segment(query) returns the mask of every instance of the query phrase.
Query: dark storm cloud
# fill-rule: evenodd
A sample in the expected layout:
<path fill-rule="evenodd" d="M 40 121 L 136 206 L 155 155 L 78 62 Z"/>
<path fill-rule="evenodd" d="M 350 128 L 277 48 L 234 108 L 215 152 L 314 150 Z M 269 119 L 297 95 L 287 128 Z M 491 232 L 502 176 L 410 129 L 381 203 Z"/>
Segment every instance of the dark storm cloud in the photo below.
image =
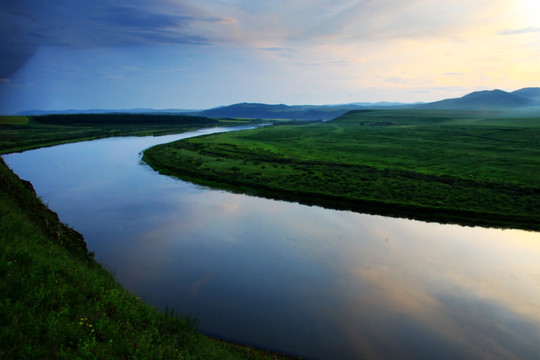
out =
<path fill-rule="evenodd" d="M 12 1 L 8 0 L 4 3 L 0 4 L 0 48 L 2 51 L 2 58 L 0 61 L 0 79 L 7 79 L 9 75 L 19 69 L 19 67 L 27 61 L 38 47 L 40 41 L 38 36 L 30 35 L 26 33 L 26 29 L 33 26 L 35 20 L 14 8 L 8 6 L 16 3 Z"/>
<path fill-rule="evenodd" d="M 29 59 L 40 45 L 57 46 L 64 46 L 76 48 L 83 48 L 105 46 L 129 46 L 139 44 L 209 44 L 213 42 L 207 37 L 192 30 L 189 25 L 199 22 L 213 24 L 225 23 L 230 20 L 209 16 L 179 2 L 172 5 L 165 1 L 146 2 L 137 0 L 126 2 L 103 0 L 86 1 L 64 0 L 51 1 L 33 0 L 3 0 L 0 6 L 0 47 L 4 55 L 0 64 L 0 79 L 6 79 Z"/>

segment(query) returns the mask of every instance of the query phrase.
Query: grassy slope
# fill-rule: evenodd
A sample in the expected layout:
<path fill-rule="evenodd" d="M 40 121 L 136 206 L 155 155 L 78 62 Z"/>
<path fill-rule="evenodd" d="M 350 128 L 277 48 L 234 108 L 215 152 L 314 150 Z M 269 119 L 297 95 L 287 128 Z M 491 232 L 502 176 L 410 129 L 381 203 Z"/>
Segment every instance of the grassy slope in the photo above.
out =
<path fill-rule="evenodd" d="M 81 235 L 60 222 L 56 214 L 47 209 L 37 197 L 30 183 L 22 181 L 0 160 L 0 325 L 0 359 L 253 359 L 285 359 L 286 357 L 226 343 L 203 336 L 194 329 L 191 321 L 159 312 L 122 288 L 108 272 L 89 255 Z M 28 123 L 26 118 L 4 119 L 4 123 L 24 125 Z M 7 145 L 9 137 L 1 130 L 1 149 L 15 150 Z M 42 128 L 54 135 L 71 126 L 65 125 L 56 129 Z M 50 144 L 49 138 L 42 138 L 44 144 Z M 32 147 L 40 146 L 35 137 Z M 31 139 L 34 129 L 27 129 Z"/>
<path fill-rule="evenodd" d="M 353 111 L 329 123 L 267 128 L 249 131 L 214 135 L 157 146 L 145 152 L 144 160 L 163 173 L 175 175 L 201 183 L 229 189 L 325 206 L 445 222 L 539 229 L 540 189 L 540 118 L 510 119 L 468 112 L 412 110 Z"/>

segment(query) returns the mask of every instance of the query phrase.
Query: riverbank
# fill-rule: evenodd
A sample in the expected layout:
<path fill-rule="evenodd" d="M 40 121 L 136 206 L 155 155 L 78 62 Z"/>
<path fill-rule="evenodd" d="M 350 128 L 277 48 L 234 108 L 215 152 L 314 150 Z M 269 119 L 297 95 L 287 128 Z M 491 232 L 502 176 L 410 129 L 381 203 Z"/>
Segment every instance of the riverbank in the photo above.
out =
<path fill-rule="evenodd" d="M 91 140 L 108 137 L 129 136 L 158 136 L 185 132 L 206 127 L 244 125 L 258 122 L 254 120 L 228 119 L 213 119 L 209 118 L 179 115 L 112 114 L 73 114 L 69 115 L 17 116 L 0 116 L 0 154 L 22 151 L 73 142 Z"/>
<path fill-rule="evenodd" d="M 536 209 L 540 208 L 540 189 L 536 181 L 540 176 L 540 118 L 514 118 L 470 112 L 401 110 L 379 110 L 375 111 L 354 111 L 325 124 L 292 125 L 194 138 L 154 147 L 145 151 L 143 160 L 160 172 L 205 185 L 262 196 L 333 208 L 446 223 L 540 230 L 540 221 Z"/>
<path fill-rule="evenodd" d="M 56 214 L 48 209 L 36 195 L 31 184 L 20 179 L 0 159 L 0 320 L 3 325 L 0 330 L 0 358 L 35 359 L 137 358 L 160 359 L 291 359 L 285 356 L 227 343 L 204 336 L 196 330 L 196 320 L 158 311 L 121 287 L 110 273 L 94 260 L 87 250 L 83 237 L 73 229 L 61 223 Z M 52 144 L 44 138 L 44 144 Z"/>

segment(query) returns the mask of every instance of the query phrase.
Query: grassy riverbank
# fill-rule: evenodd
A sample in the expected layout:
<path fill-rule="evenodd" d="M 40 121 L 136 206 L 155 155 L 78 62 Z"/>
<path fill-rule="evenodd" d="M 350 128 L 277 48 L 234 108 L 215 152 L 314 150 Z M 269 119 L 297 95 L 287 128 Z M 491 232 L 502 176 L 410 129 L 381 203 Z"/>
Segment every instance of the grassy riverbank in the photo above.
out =
<path fill-rule="evenodd" d="M 0 160 L 0 324 L 0 359 L 291 359 L 287 357 L 209 338 L 199 333 L 195 328 L 192 320 L 160 312 L 123 289 L 109 272 L 94 260 L 80 234 L 60 222 L 57 215 L 48 209 L 37 197 L 30 183 L 21 180 Z M 12 117 L 2 118 L 3 124 L 13 128 L 0 127 L 0 147 L 4 153 L 67 141 L 84 140 L 89 131 L 99 131 L 100 125 L 52 124 L 34 123 L 35 119 Z M 142 135 L 142 131 L 155 131 L 146 123 L 138 127 L 128 123 L 111 126 L 122 127 L 126 135 Z M 184 123 L 167 125 L 156 131 L 177 132 L 173 129 L 191 129 L 203 127 Z M 20 130 L 21 142 L 15 141 L 7 132 Z M 98 137 L 113 136 L 106 132 L 92 135 Z"/>
<path fill-rule="evenodd" d="M 185 132 L 206 127 L 240 125 L 253 122 L 252 120 L 224 120 L 200 117 L 177 115 L 112 114 L 71 114 L 69 115 L 21 116 L 0 116 L 0 154 L 25 150 L 71 142 L 118 136 L 155 136 Z"/>
<path fill-rule="evenodd" d="M 540 230 L 540 184 L 540 118 L 523 118 L 471 112 L 412 110 L 375 110 L 371 111 L 354 111 L 328 123 L 281 126 L 194 138 L 154 147 L 145 152 L 143 159 L 159 172 L 180 177 L 199 183 L 237 191 L 343 209 L 443 222 Z"/>

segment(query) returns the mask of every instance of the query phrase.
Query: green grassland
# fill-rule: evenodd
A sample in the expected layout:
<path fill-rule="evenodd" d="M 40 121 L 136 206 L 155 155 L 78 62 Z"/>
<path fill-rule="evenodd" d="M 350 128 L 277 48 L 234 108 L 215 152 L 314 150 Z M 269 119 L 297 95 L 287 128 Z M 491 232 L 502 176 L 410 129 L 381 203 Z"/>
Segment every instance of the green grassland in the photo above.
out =
<path fill-rule="evenodd" d="M 207 337 L 198 332 L 192 319 L 177 316 L 169 312 L 161 313 L 121 287 L 110 273 L 94 260 L 80 234 L 60 222 L 57 215 L 48 209 L 36 195 L 31 184 L 18 178 L 0 159 L 0 359 L 223 359 L 293 359 L 288 357 L 225 342 Z M 217 121 L 209 119 L 179 121 L 178 117 L 162 120 L 144 119 L 139 123 L 134 119 L 75 116 L 70 115 L 70 119 L 59 117 L 34 118 L 20 117 L 0 117 L 0 148 L 4 153 L 63 142 L 118 135 L 162 134 L 215 125 Z"/>
<path fill-rule="evenodd" d="M 51 115 L 24 117 L 20 116 L 0 116 L 0 154 L 25 150 L 71 142 L 117 136 L 154 136 L 177 133 L 198 129 L 205 127 L 240 125 L 253 122 L 252 120 L 224 120 L 201 117 L 177 115 L 114 114 L 75 114 L 71 115 Z"/>
<path fill-rule="evenodd" d="M 156 170 L 202 184 L 269 197 L 356 211 L 442 222 L 540 230 L 540 117 L 511 117 L 479 112 L 419 110 L 369 110 L 350 112 L 328 123 L 280 126 L 194 138 L 154 147 L 146 151 L 143 159 Z"/>

